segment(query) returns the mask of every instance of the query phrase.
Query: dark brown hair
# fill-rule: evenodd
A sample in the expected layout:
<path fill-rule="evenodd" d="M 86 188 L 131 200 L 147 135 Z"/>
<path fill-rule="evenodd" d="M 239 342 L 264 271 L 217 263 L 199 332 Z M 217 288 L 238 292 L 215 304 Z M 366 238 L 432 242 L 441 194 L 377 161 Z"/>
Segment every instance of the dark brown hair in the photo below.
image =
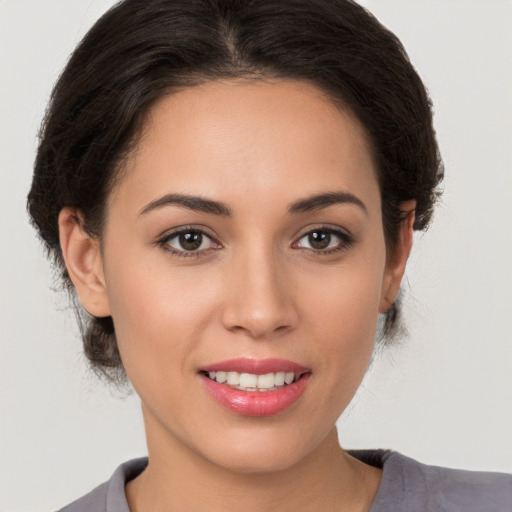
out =
<path fill-rule="evenodd" d="M 222 78 L 241 77 L 249 79 L 290 79 L 307 81 L 319 87 L 337 103 L 352 111 L 366 129 L 377 165 L 382 201 L 383 226 L 388 249 L 393 250 L 401 220 L 400 203 L 410 199 L 417 200 L 415 229 L 422 230 L 429 224 L 443 171 L 433 128 L 431 106 L 426 90 L 398 39 L 361 6 L 350 0 L 126 0 L 119 3 L 99 19 L 77 47 L 54 88 L 41 131 L 28 207 L 32 220 L 61 273 L 64 284 L 74 297 L 74 291 L 64 265 L 59 245 L 58 214 L 64 206 L 77 207 L 83 216 L 86 230 L 93 236 L 100 237 L 105 216 L 106 200 L 117 178 L 124 158 L 135 144 L 148 111 L 155 101 L 176 89 Z M 86 355 L 95 368 L 112 377 L 124 375 L 112 319 L 92 317 L 78 307 Z M 396 303 L 387 314 L 383 333 L 389 336 L 397 325 L 398 307 Z"/>

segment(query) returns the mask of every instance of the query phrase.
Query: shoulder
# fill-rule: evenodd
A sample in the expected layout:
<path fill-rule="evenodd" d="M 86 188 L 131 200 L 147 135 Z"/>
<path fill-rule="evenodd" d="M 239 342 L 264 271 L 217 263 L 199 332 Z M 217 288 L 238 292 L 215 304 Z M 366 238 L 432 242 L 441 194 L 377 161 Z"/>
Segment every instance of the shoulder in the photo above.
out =
<path fill-rule="evenodd" d="M 134 478 L 146 468 L 147 464 L 147 458 L 139 458 L 127 462 L 119 466 L 108 481 L 100 485 L 84 496 L 61 509 L 59 512 L 130 512 L 126 499 L 125 488 L 125 483 Z"/>
<path fill-rule="evenodd" d="M 417 488 L 422 488 L 426 491 L 424 500 L 427 505 L 427 510 L 477 512 L 499 512 L 512 511 L 512 475 L 497 473 L 472 471 L 452 469 L 435 466 L 426 465 L 404 457 L 407 460 L 403 463 L 406 470 L 410 472 L 409 482 Z"/>
<path fill-rule="evenodd" d="M 59 510 L 59 512 L 83 512 L 87 511 L 96 512 L 105 512 L 106 508 L 105 506 L 108 482 L 105 482 L 84 496 L 78 499 L 70 504 Z"/>
<path fill-rule="evenodd" d="M 381 465 L 383 472 L 382 482 L 370 512 L 400 511 L 417 512 L 512 512 L 512 475 L 500 473 L 470 471 L 427 465 L 392 451 L 379 450 L 372 452 L 363 452 L 363 461 L 375 465 Z"/>
<path fill-rule="evenodd" d="M 384 460 L 384 475 L 388 469 L 389 476 L 395 480 L 395 485 L 399 484 L 402 490 L 402 498 L 409 510 L 449 512 L 510 512 L 512 508 L 512 475 L 497 473 L 481 472 L 453 469 L 423 464 L 400 454 L 391 452 Z"/>

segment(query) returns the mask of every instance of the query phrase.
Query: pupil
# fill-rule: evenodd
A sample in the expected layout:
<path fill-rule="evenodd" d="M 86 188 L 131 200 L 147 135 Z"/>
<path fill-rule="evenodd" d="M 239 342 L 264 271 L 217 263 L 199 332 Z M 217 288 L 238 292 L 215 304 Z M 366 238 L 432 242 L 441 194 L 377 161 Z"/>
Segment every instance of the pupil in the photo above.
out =
<path fill-rule="evenodd" d="M 197 249 L 201 246 L 202 242 L 202 234 L 199 232 L 187 232 L 179 234 L 179 243 L 183 249 L 192 251 Z"/>
<path fill-rule="evenodd" d="M 310 245 L 315 249 L 324 249 L 328 247 L 330 243 L 331 239 L 331 235 L 329 232 L 321 231 L 314 231 L 308 235 Z"/>

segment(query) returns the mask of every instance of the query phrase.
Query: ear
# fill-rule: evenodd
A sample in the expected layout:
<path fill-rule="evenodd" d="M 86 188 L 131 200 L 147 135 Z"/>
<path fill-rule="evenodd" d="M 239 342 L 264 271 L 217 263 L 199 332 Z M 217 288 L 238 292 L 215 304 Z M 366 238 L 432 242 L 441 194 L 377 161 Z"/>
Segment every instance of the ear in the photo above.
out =
<path fill-rule="evenodd" d="M 400 289 L 402 279 L 404 274 L 407 261 L 412 247 L 413 237 L 413 227 L 415 216 L 416 200 L 410 200 L 401 204 L 402 219 L 399 230 L 397 241 L 392 253 L 388 255 L 383 280 L 380 306 L 378 312 L 383 313 L 388 311 L 394 303 Z"/>
<path fill-rule="evenodd" d="M 76 289 L 81 302 L 86 311 L 95 317 L 106 317 L 111 315 L 107 296 L 103 268 L 103 263 L 100 248 L 99 241 L 87 233 L 84 228 L 80 212 L 74 208 L 66 207 L 61 210 L 58 220 L 61 250 L 68 273 Z"/>

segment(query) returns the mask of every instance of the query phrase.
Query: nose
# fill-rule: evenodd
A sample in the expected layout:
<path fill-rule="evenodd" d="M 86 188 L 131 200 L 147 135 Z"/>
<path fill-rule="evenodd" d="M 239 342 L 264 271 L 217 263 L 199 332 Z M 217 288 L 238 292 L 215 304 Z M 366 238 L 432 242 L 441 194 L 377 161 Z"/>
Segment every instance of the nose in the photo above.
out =
<path fill-rule="evenodd" d="M 224 292 L 225 302 L 222 314 L 222 321 L 225 328 L 232 332 L 244 334 L 255 339 L 271 338 L 294 329 L 297 325 L 299 317 L 295 304 L 292 283 L 286 278 L 289 274 L 283 266 L 278 263 L 270 250 L 267 254 L 256 254 L 241 256 L 235 259 L 226 271 L 225 288 Z"/>

